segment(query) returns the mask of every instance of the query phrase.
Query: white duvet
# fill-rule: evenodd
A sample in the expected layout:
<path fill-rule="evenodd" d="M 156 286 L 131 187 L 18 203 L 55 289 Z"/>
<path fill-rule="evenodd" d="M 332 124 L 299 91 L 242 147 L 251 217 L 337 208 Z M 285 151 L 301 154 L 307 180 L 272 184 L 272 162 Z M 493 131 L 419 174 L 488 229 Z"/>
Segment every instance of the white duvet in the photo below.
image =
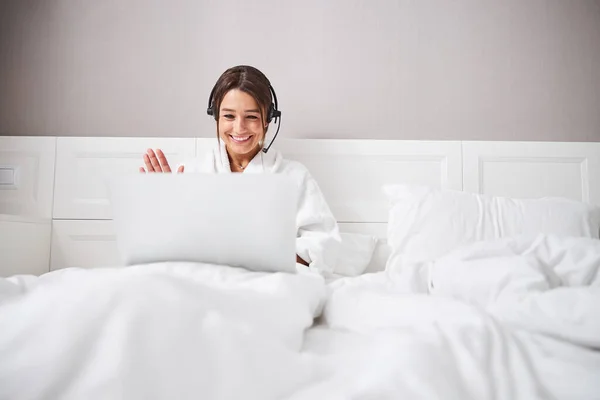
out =
<path fill-rule="evenodd" d="M 430 264 L 406 265 L 400 270 L 339 279 L 327 285 L 321 277 L 310 274 L 263 274 L 217 265 L 170 263 L 98 270 L 70 269 L 35 277 L 16 277 L 0 280 L 0 399 L 398 399 L 600 399 L 600 240 L 541 236 L 478 243 L 456 251 Z"/>
<path fill-rule="evenodd" d="M 0 399 L 237 399 L 242 398 L 265 399 L 284 397 L 311 378 L 313 370 L 305 367 L 305 357 L 299 355 L 305 329 L 310 326 L 323 301 L 325 290 L 321 277 L 309 275 L 254 273 L 235 268 L 203 264 L 166 263 L 132 267 L 124 269 L 64 270 L 37 278 L 4 280 L 2 290 L 5 297 L 0 304 Z"/>

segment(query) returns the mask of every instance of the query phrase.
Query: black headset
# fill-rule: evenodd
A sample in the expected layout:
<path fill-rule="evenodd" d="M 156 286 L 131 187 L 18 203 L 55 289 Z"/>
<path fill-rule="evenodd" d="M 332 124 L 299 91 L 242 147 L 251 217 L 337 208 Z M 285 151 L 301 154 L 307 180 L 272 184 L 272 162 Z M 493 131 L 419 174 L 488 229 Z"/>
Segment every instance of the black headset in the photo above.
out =
<path fill-rule="evenodd" d="M 262 149 L 263 153 L 267 153 L 276 138 L 279 131 L 281 118 L 281 111 L 278 110 L 278 104 L 277 97 L 275 91 L 269 83 L 269 88 L 272 95 L 273 101 L 271 103 L 267 112 L 267 121 L 268 125 L 271 121 L 276 120 L 273 122 L 277 123 L 277 130 L 275 134 L 268 147 Z M 215 110 L 215 106 L 213 97 L 216 86 L 216 84 L 211 91 L 209 97 L 208 101 L 207 114 L 214 117 L 215 120 L 217 120 L 217 110 Z"/>

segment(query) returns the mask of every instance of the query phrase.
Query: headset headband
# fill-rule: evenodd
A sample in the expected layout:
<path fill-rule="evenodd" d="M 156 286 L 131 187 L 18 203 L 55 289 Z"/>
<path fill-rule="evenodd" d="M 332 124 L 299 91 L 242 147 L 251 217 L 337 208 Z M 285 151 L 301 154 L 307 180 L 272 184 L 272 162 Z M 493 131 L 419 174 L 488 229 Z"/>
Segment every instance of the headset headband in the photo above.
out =
<path fill-rule="evenodd" d="M 270 123 L 274 119 L 281 118 L 281 111 L 278 110 L 278 103 L 276 94 L 274 88 L 269 83 L 269 89 L 272 96 L 273 101 L 271 103 L 267 112 L 267 123 Z M 208 101 L 207 114 L 214 117 L 216 120 L 217 116 L 217 111 L 214 109 L 213 98 L 216 87 L 216 84 L 212 89 L 210 93 Z"/>

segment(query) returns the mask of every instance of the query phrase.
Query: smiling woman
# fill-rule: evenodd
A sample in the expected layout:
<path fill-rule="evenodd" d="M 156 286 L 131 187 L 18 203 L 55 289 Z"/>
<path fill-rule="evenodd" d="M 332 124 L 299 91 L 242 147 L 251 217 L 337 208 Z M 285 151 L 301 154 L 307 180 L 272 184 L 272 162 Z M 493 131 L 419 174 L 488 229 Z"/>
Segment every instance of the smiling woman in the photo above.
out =
<path fill-rule="evenodd" d="M 298 232 L 296 242 L 297 262 L 321 273 L 332 272 L 336 262 L 341 242 L 337 223 L 318 185 L 305 166 L 295 161 L 287 160 L 276 150 L 269 152 L 269 147 L 263 148 L 267 132 L 271 122 L 281 117 L 281 113 L 278 109 L 276 95 L 267 77 L 259 70 L 250 66 L 236 66 L 225 71 L 218 79 L 210 94 L 207 113 L 216 119 L 217 141 L 215 148 L 207 154 L 195 159 L 187 161 L 177 167 L 177 172 L 224 173 L 281 173 L 287 175 L 300 187 L 296 220 Z M 162 150 L 149 149 L 143 156 L 145 167 L 140 167 L 140 172 L 171 172 L 171 168 Z"/>

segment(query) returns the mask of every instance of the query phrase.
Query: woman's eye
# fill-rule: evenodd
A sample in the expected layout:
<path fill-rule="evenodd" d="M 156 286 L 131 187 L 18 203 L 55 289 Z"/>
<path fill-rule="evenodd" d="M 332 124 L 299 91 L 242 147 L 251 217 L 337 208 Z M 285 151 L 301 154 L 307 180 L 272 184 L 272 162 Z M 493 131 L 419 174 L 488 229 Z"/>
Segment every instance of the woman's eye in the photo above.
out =
<path fill-rule="evenodd" d="M 225 118 L 229 120 L 234 119 L 234 116 L 231 114 L 225 114 L 224 117 Z"/>
<path fill-rule="evenodd" d="M 246 118 L 251 119 L 256 120 L 257 118 L 257 117 L 253 115 L 246 116 L 248 117 Z"/>

